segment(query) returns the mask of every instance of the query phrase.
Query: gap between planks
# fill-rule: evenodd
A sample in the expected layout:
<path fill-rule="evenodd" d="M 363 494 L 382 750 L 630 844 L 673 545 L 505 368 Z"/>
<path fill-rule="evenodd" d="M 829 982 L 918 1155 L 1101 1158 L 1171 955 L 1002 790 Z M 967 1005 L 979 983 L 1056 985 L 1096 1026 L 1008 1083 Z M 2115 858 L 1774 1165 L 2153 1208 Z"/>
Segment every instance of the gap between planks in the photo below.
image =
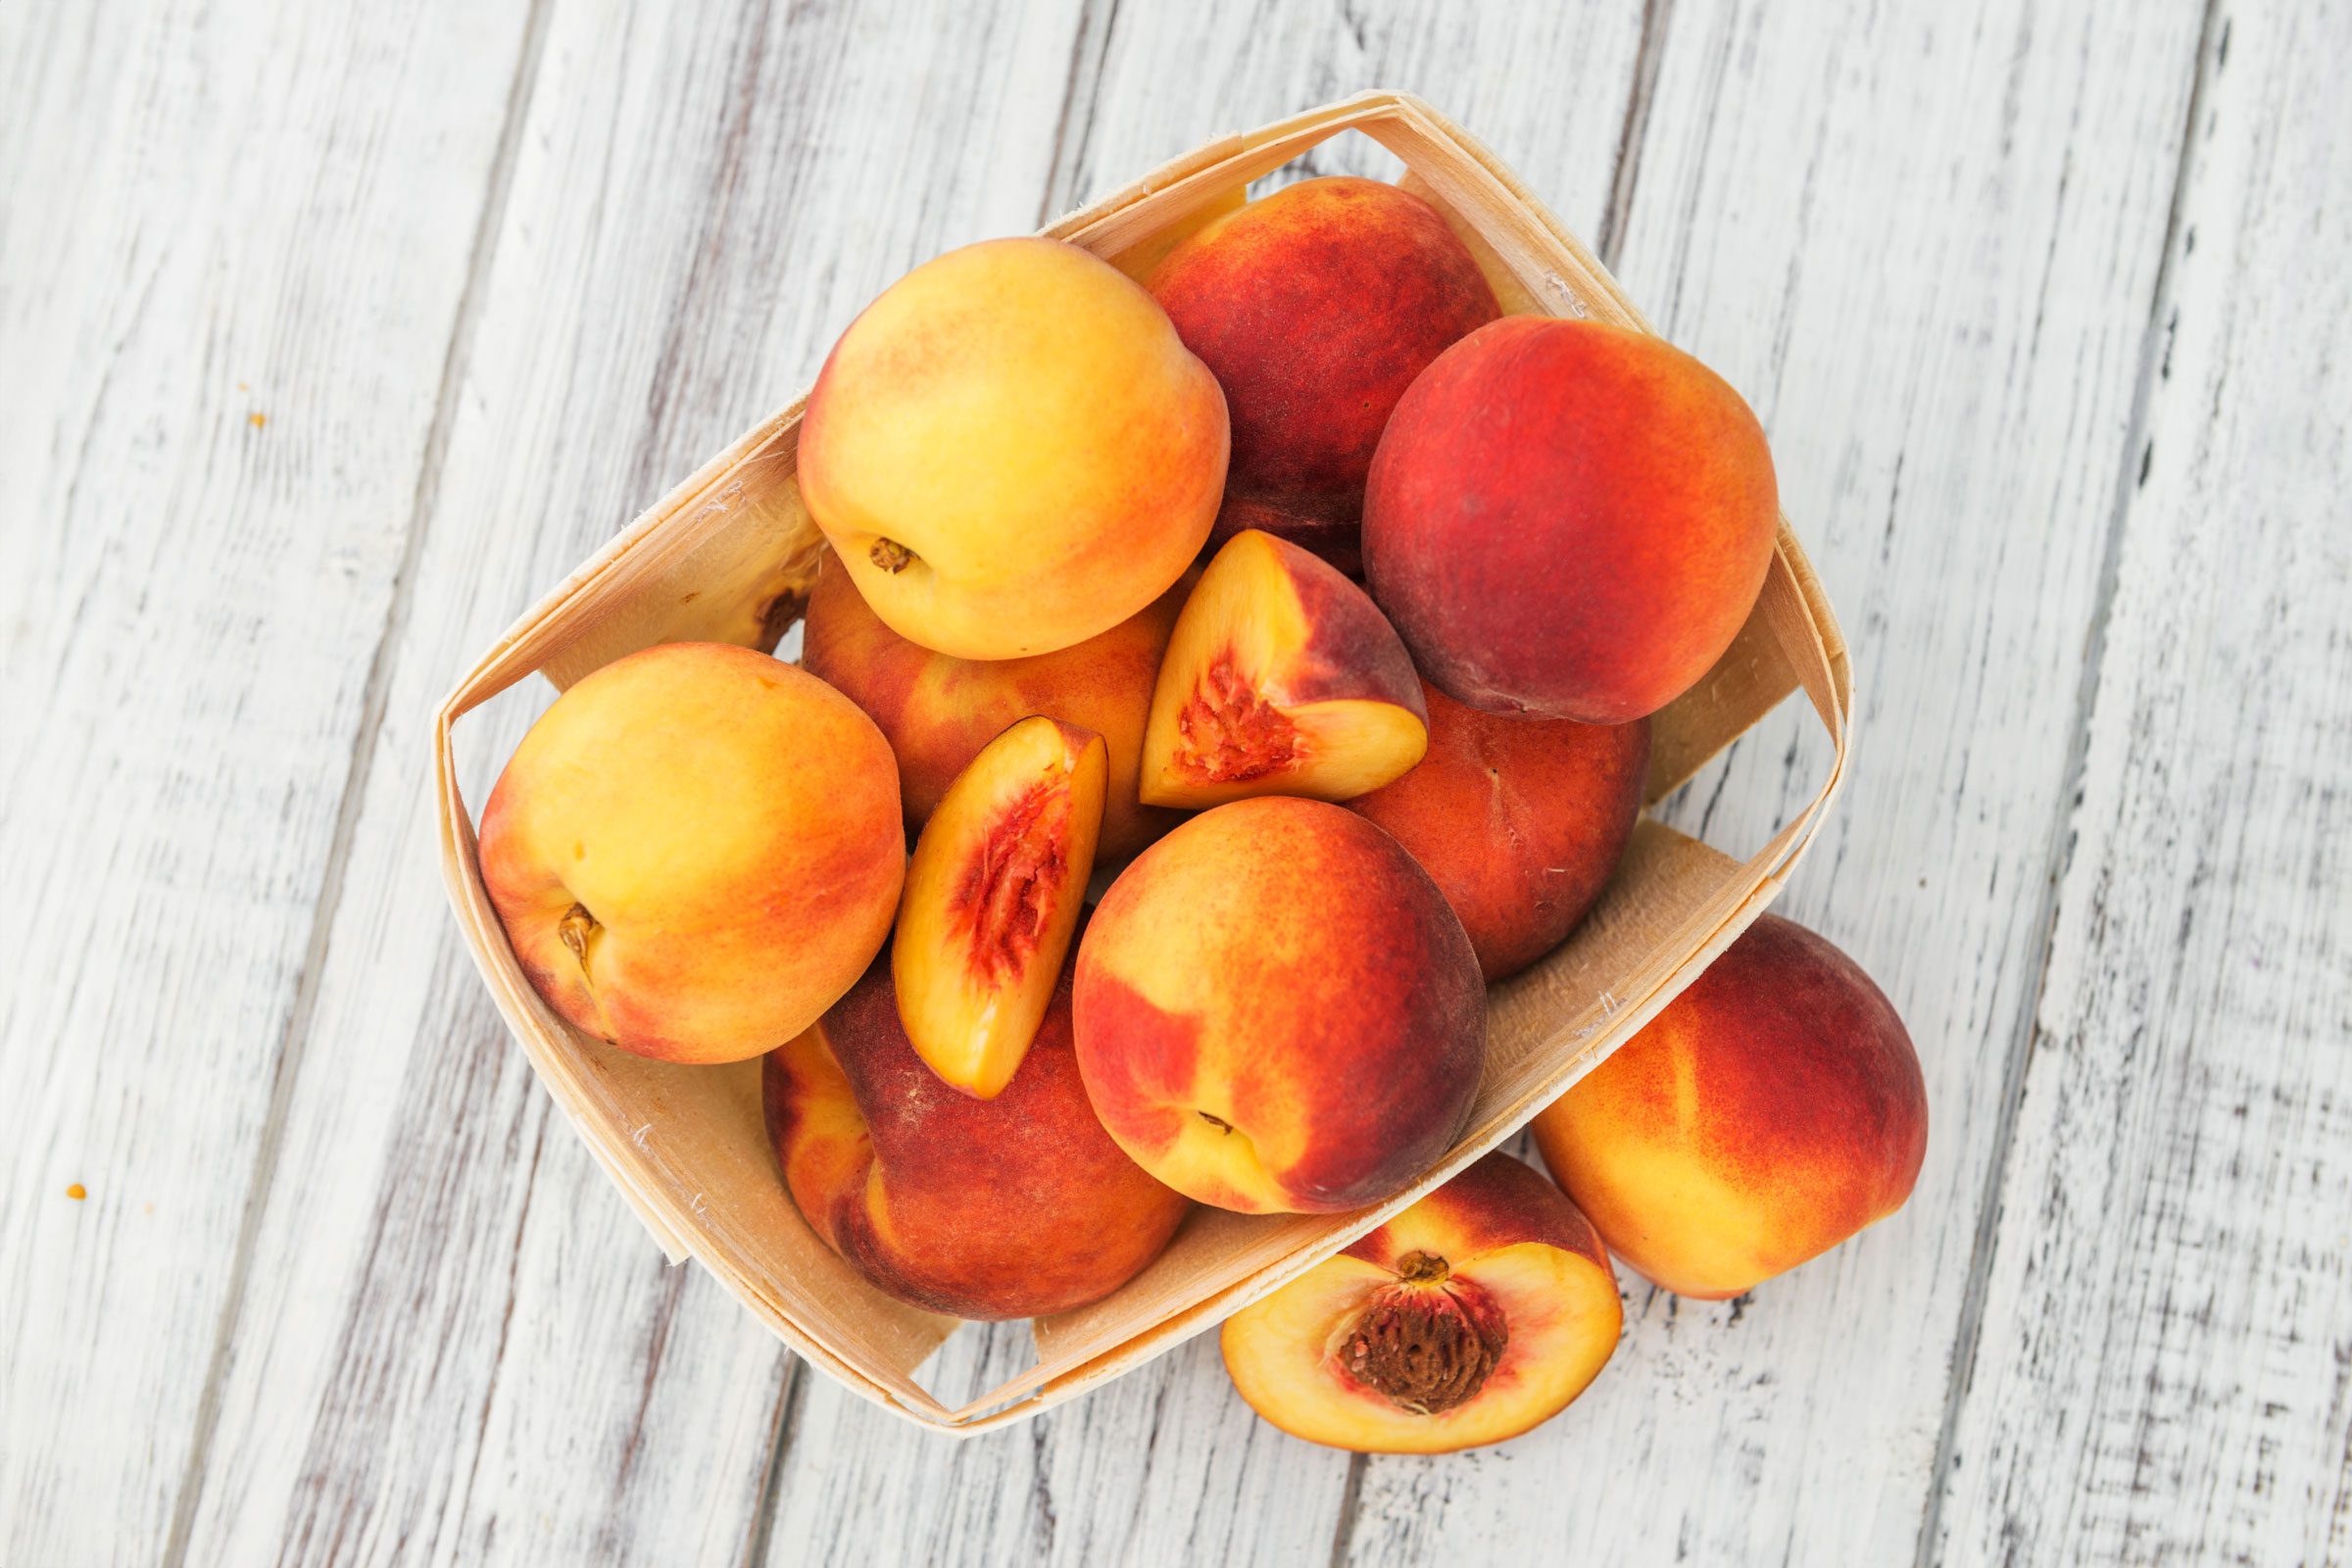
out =
<path fill-rule="evenodd" d="M 366 786 L 383 724 L 394 648 L 407 619 L 424 538 L 432 518 L 452 426 L 526 120 L 543 54 L 549 0 L 531 0 L 485 193 L 469 245 L 467 267 L 448 344 L 400 557 L 385 612 L 363 687 L 361 707 L 292 1005 L 284 1026 L 220 1318 L 217 1323 L 188 1454 L 162 1560 L 170 1568 L 182 1568 L 207 1476 L 210 1446 L 219 1421 L 222 1387 L 239 1329 L 261 1224 L 276 1170 L 295 1084 L 306 1055 L 328 943 L 340 902 Z"/>
<path fill-rule="evenodd" d="M 2060 891 L 2076 845 L 2073 822 L 2084 784 L 2090 730 L 2105 657 L 2108 622 L 2117 588 L 2121 546 L 2137 487 L 2138 455 L 2145 440 L 2151 391 L 2162 348 L 2199 121 L 2215 49 L 2219 0 L 2204 0 L 2154 285 L 2143 330 L 2133 391 L 2116 467 L 2115 493 L 2104 537 L 2072 717 L 2065 770 L 2054 803 L 2034 927 L 2035 982 L 2023 989 L 2002 1068 L 2000 1093 L 1949 1369 L 1947 1387 L 1913 1560 L 1916 1568 L 1929 1568 L 1935 1560 L 1959 1425 L 1979 1351 L 1990 1264 L 2022 1095 L 2034 1043 L 2060 911 Z"/>

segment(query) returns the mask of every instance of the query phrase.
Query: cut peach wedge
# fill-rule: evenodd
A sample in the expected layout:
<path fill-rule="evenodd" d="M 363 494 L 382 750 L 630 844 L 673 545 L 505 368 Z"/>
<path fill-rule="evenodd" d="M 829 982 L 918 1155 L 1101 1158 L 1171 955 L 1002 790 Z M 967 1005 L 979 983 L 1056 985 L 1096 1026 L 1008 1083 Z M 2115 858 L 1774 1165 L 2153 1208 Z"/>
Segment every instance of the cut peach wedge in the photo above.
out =
<path fill-rule="evenodd" d="M 1020 719 L 988 744 L 948 788 L 920 836 L 907 871 L 891 959 L 899 1014 L 915 1053 L 947 1084 L 980 1099 L 993 1099 L 1010 1082 L 1043 1019 L 1079 917 L 1104 810 L 1107 769 L 1105 743 L 1096 732 L 1041 715 Z"/>
<path fill-rule="evenodd" d="M 1250 796 L 1278 794 L 1341 802 L 1377 789 L 1418 764 L 1428 745 L 1428 717 L 1420 682 L 1400 638 L 1365 592 L 1338 569 L 1301 547 L 1253 528 L 1238 533 L 1219 550 L 1184 605 L 1160 666 L 1144 740 L 1140 792 L 1147 805 L 1200 808 Z"/>
<path fill-rule="evenodd" d="M 1342 1252 L 1226 1321 L 1220 1343 L 1228 1370 L 1242 1396 L 1269 1423 L 1305 1440 L 1357 1452 L 1441 1453 L 1505 1441 L 1559 1413 L 1586 1389 L 1613 1353 L 1623 1322 L 1616 1281 L 1596 1233 L 1570 1200 L 1538 1172 L 1505 1154 L 1493 1152 Z"/>

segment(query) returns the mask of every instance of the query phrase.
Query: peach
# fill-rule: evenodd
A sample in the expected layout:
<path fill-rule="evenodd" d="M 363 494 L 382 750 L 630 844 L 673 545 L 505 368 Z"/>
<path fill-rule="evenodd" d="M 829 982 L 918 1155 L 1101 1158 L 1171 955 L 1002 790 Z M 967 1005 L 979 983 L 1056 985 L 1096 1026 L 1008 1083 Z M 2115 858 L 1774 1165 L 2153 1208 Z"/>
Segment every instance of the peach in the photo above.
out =
<path fill-rule="evenodd" d="M 854 983 L 888 936 L 906 862 L 894 765 L 884 737 L 857 707 L 817 679 L 761 653 L 723 644 L 669 644 L 647 649 L 604 666 L 573 685 L 533 724 L 502 773 L 480 820 L 479 859 L 484 881 L 519 961 L 548 1004 L 581 1030 L 642 1055 L 688 1062 L 733 1061 L 761 1054 L 803 1030 Z"/>
<path fill-rule="evenodd" d="M 1020 720 L 990 744 L 953 784 L 923 832 L 908 866 L 892 955 L 899 1013 L 913 1050 L 947 1084 L 982 1099 L 996 1098 L 1016 1071 L 1046 1011 L 1081 911 L 1102 812 L 1105 765 L 1102 740 L 1090 731 L 1041 716 Z"/>
<path fill-rule="evenodd" d="M 1417 766 L 1394 782 L 1348 805 L 1390 832 L 1431 875 L 1461 919 L 1489 983 L 1516 973 L 1560 944 L 1597 899 L 1622 855 L 1642 807 L 1649 748 L 1647 719 L 1612 726 L 1488 714 L 1425 687 L 1430 725 L 1429 751 Z"/>
<path fill-rule="evenodd" d="M 1145 289 L 1102 260 L 1061 241 L 1026 237 L 969 245 L 917 268 L 867 307 L 834 346 L 808 401 L 798 447 L 799 479 L 809 510 L 874 612 L 905 638 L 958 659 L 1010 659 L 1071 647 L 1135 614 L 1174 583 L 1204 542 L 1222 495 L 1228 448 L 1227 415 L 1219 387 Z"/>
<path fill-rule="evenodd" d="M 1077 1054 L 1090 1098 L 1108 1132 L 1144 1168 L 1188 1197 L 1241 1211 L 1343 1211 L 1391 1198 L 1445 1153 L 1466 1122 L 1483 1064 L 1486 1011 L 1474 951 L 1435 884 L 1386 833 L 1342 807 L 1272 795 L 1222 806 L 1189 820 L 1132 861 L 1104 896 L 1079 949 L 1076 990 Z"/>
<path fill-rule="evenodd" d="M 1106 803 L 1098 853 L 1106 860 L 1124 860 L 1176 823 L 1177 813 L 1141 805 L 1138 784 L 1144 731 L 1158 668 L 1185 595 L 1181 583 L 1113 628 L 1071 648 L 1030 658 L 988 662 L 953 659 L 903 638 L 874 614 L 836 559 L 825 562 L 807 607 L 802 665 L 847 695 L 873 718 L 895 751 L 907 825 L 919 831 L 954 780 L 992 739 L 1024 715 L 1045 715 L 1094 730 L 1106 745 Z"/>
<path fill-rule="evenodd" d="M 1614 1275 L 1594 1229 L 1570 1200 L 1525 1163 L 1492 1152 L 1341 1252 L 1225 1321 L 1220 1335 L 1224 1361 L 1237 1389 L 1258 1414 L 1284 1431 L 1311 1442 L 1363 1452 L 1433 1453 L 1502 1442 L 1559 1413 L 1589 1386 L 1617 1348 L 1623 1312 Z"/>
<path fill-rule="evenodd" d="M 878 962 L 815 1026 L 766 1057 L 762 1097 L 767 1126 L 791 1197 L 816 1233 L 878 1288 L 916 1306 L 969 1318 L 1002 1319 L 1058 1312 L 1098 1299 L 1134 1276 L 1163 1250 L 1190 1205 L 1143 1171 L 1106 1135 L 1090 1108 L 1073 1055 L 1068 970 L 1066 966 L 1032 1045 L 1003 1094 L 984 1102 L 946 1086 L 916 1055 L 901 1024 L 887 962 Z"/>
<path fill-rule="evenodd" d="M 1403 774 L 1422 759 L 1428 739 L 1422 688 L 1403 646 L 1372 601 L 1338 569 L 1298 546 L 1254 529 L 1236 536 L 1219 551 L 1185 603 L 1160 666 L 1145 736 L 1140 777 L 1141 798 L 1152 805 L 1198 808 L 1253 795 L 1281 793 L 1337 801 L 1363 794 Z"/>
<path fill-rule="evenodd" d="M 1832 943 L 1788 920 L 1765 913 L 1640 1032 L 1538 1117 L 1533 1130 L 1545 1162 L 1619 1257 L 1660 1287 L 1696 1298 L 1729 1298 L 1824 1251 L 1900 1207 L 1911 1192 L 1926 1150 L 1927 1107 L 1920 1064 L 1900 1018 L 1869 977 Z"/>
<path fill-rule="evenodd" d="M 1498 316 L 1499 307 L 1476 260 L 1431 204 L 1390 183 L 1333 175 L 1295 183 L 1205 225 L 1171 252 L 1152 277 L 1152 288 L 1188 347 L 1206 364 L 1226 391 L 1233 450 L 1218 538 L 1256 526 L 1305 546 L 1352 573 L 1358 566 L 1356 536 L 1368 470 L 1390 414 L 1414 379 L 1450 344 Z"/>
<path fill-rule="evenodd" d="M 1698 361 L 1651 335 L 1591 321 L 1512 317 L 1484 327 L 1447 350 L 1399 401 L 1371 467 L 1362 534 L 1367 579 L 1425 675 L 1454 698 L 1482 709 L 1616 724 L 1654 712 L 1693 684 L 1729 647 L 1761 592 L 1779 526 L 1776 477 L 1762 429 L 1739 394 Z"/>

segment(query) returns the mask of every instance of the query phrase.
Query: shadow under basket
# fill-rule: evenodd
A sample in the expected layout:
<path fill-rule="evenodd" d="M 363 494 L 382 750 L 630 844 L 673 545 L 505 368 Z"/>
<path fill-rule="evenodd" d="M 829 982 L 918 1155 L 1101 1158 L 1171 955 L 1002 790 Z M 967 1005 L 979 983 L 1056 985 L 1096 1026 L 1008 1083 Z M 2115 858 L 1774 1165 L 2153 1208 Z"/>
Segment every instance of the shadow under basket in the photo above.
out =
<path fill-rule="evenodd" d="M 1393 1201 L 1345 1216 L 1254 1216 L 1199 1208 L 1157 1261 L 1102 1301 L 1034 1323 L 1035 1364 L 958 1408 L 942 1403 L 912 1376 L 956 1322 L 906 1306 L 869 1286 L 811 1233 L 787 1196 L 761 1123 L 758 1060 L 717 1067 L 663 1064 L 623 1054 L 571 1029 L 538 998 L 512 951 L 480 878 L 474 824 L 458 787 L 451 734 L 457 719 L 536 671 L 559 686 L 656 642 L 719 639 L 769 648 L 799 613 L 825 547 L 799 495 L 795 465 L 802 402 L 763 421 L 661 501 L 513 626 L 459 684 L 435 716 L 436 776 L 447 885 L 464 936 L 499 1006 L 547 1089 L 673 1262 L 693 1255 L 792 1348 L 857 1393 L 927 1427 L 965 1435 L 1023 1418 L 1128 1371 L 1289 1281 L 1495 1147 L 1647 1021 L 1765 909 L 1810 842 L 1840 787 L 1850 743 L 1850 665 L 1828 601 L 1784 517 L 1766 587 L 1739 639 L 1701 683 L 1655 717 L 1647 800 L 1654 804 L 1791 693 L 1802 691 L 1834 750 L 1813 800 L 1744 863 L 1644 816 L 1602 901 L 1564 946 L 1520 976 L 1490 991 L 1485 1073 L 1467 1132 L 1446 1156 Z M 1182 225 L 1329 136 L 1360 130 L 1404 163 L 1403 183 L 1436 204 L 1480 257 L 1507 310 L 1594 318 L 1647 330 L 1647 323 L 1594 258 L 1482 146 L 1423 102 L 1394 92 L 1372 92 L 1202 147 L 1042 231 L 1137 270 Z"/>

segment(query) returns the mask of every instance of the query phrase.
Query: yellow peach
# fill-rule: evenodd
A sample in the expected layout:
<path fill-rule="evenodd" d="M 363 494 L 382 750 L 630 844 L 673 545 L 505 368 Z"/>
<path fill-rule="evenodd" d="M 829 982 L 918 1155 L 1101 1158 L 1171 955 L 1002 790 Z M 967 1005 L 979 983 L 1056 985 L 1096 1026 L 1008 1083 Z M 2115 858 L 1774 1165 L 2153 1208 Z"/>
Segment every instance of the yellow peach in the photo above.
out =
<path fill-rule="evenodd" d="M 871 304 L 837 342 L 810 396 L 799 441 L 800 483 L 810 512 L 876 613 L 906 639 L 959 659 L 1007 659 L 1052 652 L 1100 634 L 1142 610 L 1176 581 L 1205 540 L 1221 496 L 1229 444 L 1223 393 L 1145 289 L 1104 262 L 1061 241 L 1027 237 L 971 244 L 917 268 Z"/>
<path fill-rule="evenodd" d="M 484 881 L 519 960 L 546 1002 L 578 1028 L 640 1054 L 680 1061 L 728 1061 L 760 1054 L 802 1031 L 853 984 L 888 936 L 906 862 L 895 769 L 885 739 L 855 704 L 806 672 L 752 650 L 713 643 L 655 646 L 603 667 L 572 686 L 531 727 L 502 774 L 482 814 L 478 850 Z"/>

